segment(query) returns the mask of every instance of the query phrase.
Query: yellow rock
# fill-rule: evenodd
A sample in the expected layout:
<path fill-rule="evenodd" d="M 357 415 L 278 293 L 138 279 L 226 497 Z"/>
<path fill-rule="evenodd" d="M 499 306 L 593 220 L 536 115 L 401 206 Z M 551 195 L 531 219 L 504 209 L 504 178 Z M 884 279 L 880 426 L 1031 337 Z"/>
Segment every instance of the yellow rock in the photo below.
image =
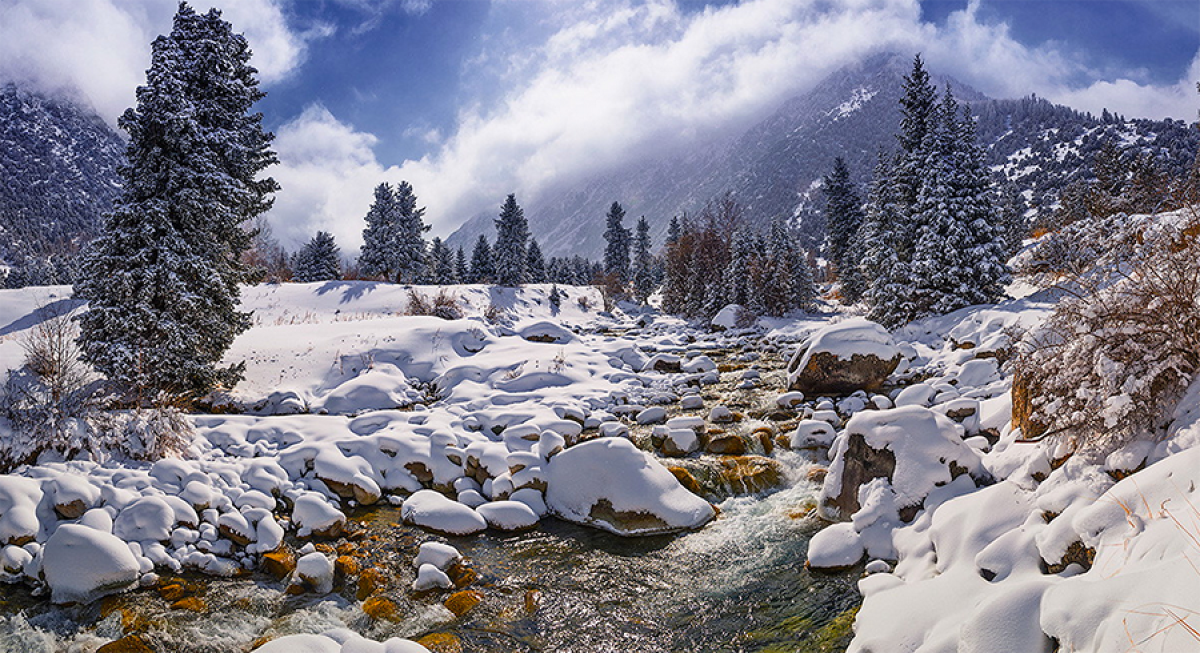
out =
<path fill-rule="evenodd" d="M 473 590 L 464 590 L 455 593 L 449 596 L 444 603 L 444 606 L 452 612 L 457 617 L 461 617 L 476 607 L 483 599 L 483 593 Z"/>
<path fill-rule="evenodd" d="M 433 633 L 420 638 L 416 642 L 428 649 L 433 653 L 463 653 L 464 649 L 462 644 L 458 637 L 452 634 L 446 633 Z"/>
<path fill-rule="evenodd" d="M 396 622 L 400 621 L 400 616 L 398 607 L 394 601 L 385 597 L 379 596 L 375 596 L 367 599 L 363 602 L 362 611 L 372 618 L 378 621 L 387 621 Z"/>

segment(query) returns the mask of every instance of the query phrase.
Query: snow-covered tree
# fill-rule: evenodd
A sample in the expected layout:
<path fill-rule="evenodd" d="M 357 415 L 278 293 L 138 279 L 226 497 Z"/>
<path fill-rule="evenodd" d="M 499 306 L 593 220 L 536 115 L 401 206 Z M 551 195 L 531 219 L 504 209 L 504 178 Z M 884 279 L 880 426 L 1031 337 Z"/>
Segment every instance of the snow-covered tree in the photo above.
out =
<path fill-rule="evenodd" d="M 458 282 L 455 272 L 454 257 L 451 249 L 445 245 L 439 237 L 434 237 L 429 252 L 428 268 L 430 272 L 430 283 L 437 285 L 452 285 Z"/>
<path fill-rule="evenodd" d="M 425 208 L 417 208 L 417 200 L 412 187 L 407 181 L 401 181 L 394 190 L 387 182 L 376 187 L 374 201 L 366 217 L 367 227 L 363 233 L 364 242 L 359 259 L 359 267 L 364 274 L 383 277 L 398 283 L 415 283 L 426 275 L 426 244 L 422 234 L 431 228 L 423 220 Z"/>
<path fill-rule="evenodd" d="M 137 89 L 137 107 L 127 110 L 117 123 L 129 133 L 122 193 L 104 225 L 103 234 L 92 243 L 76 293 L 89 301 L 89 311 L 80 318 L 82 357 L 122 389 L 130 402 L 155 403 L 202 395 L 217 385 L 232 385 L 240 379 L 245 365 L 217 366 L 235 337 L 250 326 L 250 314 L 238 310 L 239 284 L 249 277 L 240 255 L 250 246 L 251 234 L 243 225 L 268 208 L 277 182 L 258 175 L 277 160 L 269 146 L 273 136 L 262 129 L 262 114 L 250 110 L 261 97 L 247 42 L 214 9 L 202 15 L 181 2 L 170 34 L 154 40 L 146 83 Z"/>
<path fill-rule="evenodd" d="M 459 283 L 468 283 L 470 276 L 468 260 L 464 249 L 460 246 L 456 250 L 454 263 L 455 267 L 455 276 Z"/>
<path fill-rule="evenodd" d="M 811 308 L 816 293 L 811 270 L 804 252 L 799 246 L 797 237 L 793 234 L 784 220 L 776 218 L 771 224 L 765 248 L 766 256 L 766 274 L 762 275 L 764 288 L 758 293 L 762 311 L 768 315 L 781 316 L 794 310 Z"/>
<path fill-rule="evenodd" d="M 724 271 L 724 281 L 719 304 L 732 303 L 747 307 L 758 303 L 757 293 L 759 289 L 752 278 L 762 268 L 758 256 L 761 249 L 758 241 L 749 230 L 743 229 L 734 234 L 728 257 L 729 261 Z"/>
<path fill-rule="evenodd" d="M 495 282 L 500 285 L 509 286 L 517 286 L 527 281 L 527 241 L 529 237 L 528 226 L 521 207 L 517 204 L 514 194 L 510 194 L 502 206 L 500 215 L 496 221 L 497 238 L 493 253 L 495 258 Z"/>
<path fill-rule="evenodd" d="M 547 280 L 547 273 L 546 266 L 543 255 L 536 239 L 530 238 L 527 254 L 527 279 L 529 283 L 545 283 Z"/>
<path fill-rule="evenodd" d="M 656 284 L 656 262 L 651 247 L 650 227 L 644 215 L 637 223 L 633 244 L 632 267 L 632 282 L 635 298 L 640 302 L 645 303 L 650 294 L 654 291 Z"/>
<path fill-rule="evenodd" d="M 631 234 L 622 224 L 625 212 L 618 202 L 613 202 L 606 216 L 606 228 L 603 234 L 606 244 L 604 256 L 604 274 L 613 278 L 616 283 L 623 285 L 629 278 Z"/>
<path fill-rule="evenodd" d="M 316 235 L 298 251 L 295 261 L 294 279 L 300 282 L 310 282 L 334 280 L 341 278 L 341 264 L 340 251 L 331 233 L 319 230 Z"/>
<path fill-rule="evenodd" d="M 495 280 L 494 261 L 491 247 L 486 237 L 481 234 L 477 240 L 472 253 L 468 278 L 468 283 L 490 283 Z"/>
<path fill-rule="evenodd" d="M 844 159 L 836 157 L 832 173 L 823 179 L 822 190 L 825 197 L 826 238 L 825 245 L 828 258 L 840 282 L 841 294 L 846 303 L 858 302 L 863 293 L 865 283 L 858 265 L 858 257 L 860 245 L 859 234 L 864 218 L 861 202 Z"/>

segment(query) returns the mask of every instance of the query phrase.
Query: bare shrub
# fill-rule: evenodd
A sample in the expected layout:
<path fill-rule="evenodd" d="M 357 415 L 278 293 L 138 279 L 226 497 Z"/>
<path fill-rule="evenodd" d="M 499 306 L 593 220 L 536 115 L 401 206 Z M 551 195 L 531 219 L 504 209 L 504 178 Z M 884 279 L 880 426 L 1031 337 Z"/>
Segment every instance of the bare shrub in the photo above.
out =
<path fill-rule="evenodd" d="M 462 309 L 457 296 L 453 293 L 446 289 L 441 289 L 432 297 L 428 297 L 411 287 L 408 292 L 408 302 L 407 315 L 432 316 L 447 320 L 459 319 L 463 317 Z"/>
<path fill-rule="evenodd" d="M 1040 328 L 1027 335 L 1013 364 L 1032 422 L 1043 427 L 1041 437 L 1065 438 L 1078 449 L 1086 446 L 1106 452 L 1136 438 L 1157 436 L 1175 404 L 1200 368 L 1200 215 L 1194 210 L 1185 210 L 1153 219 L 1107 223 L 1108 241 L 1089 268 L 1060 270 L 1064 280 L 1058 286 L 1067 296 Z"/>
<path fill-rule="evenodd" d="M 507 320 L 507 310 L 500 306 L 494 303 L 490 303 L 483 313 L 483 316 L 486 321 L 493 324 L 502 322 Z"/>

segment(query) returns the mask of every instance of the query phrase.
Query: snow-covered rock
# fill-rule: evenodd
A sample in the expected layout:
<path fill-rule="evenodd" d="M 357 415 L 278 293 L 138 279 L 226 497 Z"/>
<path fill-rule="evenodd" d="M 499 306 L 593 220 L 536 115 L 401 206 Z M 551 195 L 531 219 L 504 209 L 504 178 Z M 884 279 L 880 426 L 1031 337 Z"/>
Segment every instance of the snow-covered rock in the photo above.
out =
<path fill-rule="evenodd" d="M 127 545 L 120 539 L 112 534 L 76 524 L 60 525 L 46 543 L 42 553 L 43 572 L 55 603 L 89 602 L 106 595 L 130 589 L 136 585 L 141 575 L 141 566 Z"/>
<path fill-rule="evenodd" d="M 434 490 L 420 490 L 404 501 L 401 510 L 402 519 L 407 523 L 419 526 L 436 532 L 454 535 L 470 535 L 487 529 L 487 522 L 478 512 L 470 507 L 449 499 Z"/>
<path fill-rule="evenodd" d="M 499 530 L 510 531 L 526 530 L 534 527 L 539 523 L 539 518 L 529 506 L 522 502 L 511 500 L 505 500 L 488 503 L 480 506 L 475 510 L 485 519 L 489 527 Z"/>
<path fill-rule="evenodd" d="M 414 561 L 414 567 L 419 568 L 423 565 L 430 564 L 441 570 L 445 570 L 456 561 L 461 559 L 462 555 L 451 545 L 439 542 L 432 541 L 421 544 L 417 555 Z"/>
<path fill-rule="evenodd" d="M 427 563 L 420 565 L 417 572 L 417 576 L 412 585 L 413 590 L 418 592 L 436 589 L 447 589 L 453 587 L 453 583 L 446 573 L 433 564 Z"/>
<path fill-rule="evenodd" d="M 832 525 L 818 532 L 809 542 L 807 561 L 808 566 L 818 569 L 835 569 L 853 566 L 862 560 L 866 552 L 860 537 L 852 523 L 847 522 Z"/>
<path fill-rule="evenodd" d="M 854 318 L 818 330 L 808 340 L 807 346 L 798 351 L 789 364 L 789 389 L 810 394 L 833 393 L 848 394 L 857 390 L 877 390 L 900 363 L 901 353 L 890 333 L 880 325 L 861 318 Z"/>
<path fill-rule="evenodd" d="M 571 448 L 554 457 L 548 465 L 546 502 L 552 514 L 567 520 L 603 529 L 621 535 L 646 535 L 679 531 L 699 527 L 711 520 L 716 514 L 712 505 L 684 489 L 675 477 L 653 458 L 625 439 L 607 438 L 586 442 Z"/>
<path fill-rule="evenodd" d="M 296 562 L 295 581 L 302 583 L 316 593 L 323 594 L 331 592 L 333 587 L 335 568 L 333 561 L 325 555 L 316 550 L 300 557 Z"/>

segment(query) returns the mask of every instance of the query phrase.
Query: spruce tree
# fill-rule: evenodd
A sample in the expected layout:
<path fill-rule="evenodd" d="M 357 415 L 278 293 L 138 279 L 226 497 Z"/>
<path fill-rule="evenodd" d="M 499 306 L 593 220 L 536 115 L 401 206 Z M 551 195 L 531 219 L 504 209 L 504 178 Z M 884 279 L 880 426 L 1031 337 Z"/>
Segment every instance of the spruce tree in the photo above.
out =
<path fill-rule="evenodd" d="M 423 218 L 426 209 L 417 207 L 417 199 L 410 184 L 406 181 L 401 181 L 398 185 L 394 196 L 397 224 L 395 251 L 398 269 L 396 279 L 398 283 L 413 283 L 428 273 L 426 261 L 426 243 L 422 235 L 430 229 L 430 225 L 424 223 Z"/>
<path fill-rule="evenodd" d="M 468 262 L 464 249 L 461 246 L 457 248 L 455 256 L 455 276 L 459 283 L 468 283 L 470 278 Z"/>
<path fill-rule="evenodd" d="M 363 242 L 358 259 L 358 265 L 362 273 L 368 276 L 378 276 L 390 280 L 395 280 L 401 265 L 401 259 L 398 253 L 398 216 L 394 191 L 390 184 L 380 183 L 374 190 L 374 200 L 365 218 L 367 225 L 363 232 Z"/>
<path fill-rule="evenodd" d="M 312 282 L 333 280 L 341 278 L 341 268 L 340 251 L 331 233 L 319 230 L 316 235 L 297 252 L 294 275 L 297 282 Z"/>
<path fill-rule="evenodd" d="M 864 218 L 860 199 L 852 181 L 844 159 L 836 157 L 831 175 L 824 177 L 822 191 L 825 197 L 826 239 L 825 243 L 828 259 L 839 279 L 843 299 L 847 304 L 856 302 L 861 298 L 865 284 L 858 266 L 859 241 L 858 237 Z"/>
<path fill-rule="evenodd" d="M 651 248 L 650 226 L 644 216 L 637 222 L 632 255 L 634 297 L 643 304 L 655 289 L 656 263 Z"/>
<path fill-rule="evenodd" d="M 454 284 L 458 281 L 455 274 L 454 259 L 451 249 L 444 244 L 440 237 L 435 237 L 432 241 L 429 253 L 427 268 L 430 272 L 428 281 L 432 284 L 441 286 Z"/>
<path fill-rule="evenodd" d="M 495 258 L 495 282 L 504 286 L 518 286 L 527 281 L 527 242 L 529 237 L 528 226 L 522 210 L 515 200 L 515 194 L 510 194 L 502 206 L 501 212 L 496 222 L 497 238 L 493 254 Z"/>
<path fill-rule="evenodd" d="M 751 275 L 758 270 L 751 268 L 758 251 L 755 240 L 747 230 L 741 229 L 734 234 L 730 249 L 729 260 L 723 272 L 724 285 L 718 304 L 735 304 L 749 308 L 755 303 L 757 291 Z"/>
<path fill-rule="evenodd" d="M 477 284 L 494 282 L 496 278 L 493 265 L 494 261 L 491 247 L 486 237 L 481 234 L 477 240 L 472 253 L 468 282 Z"/>
<path fill-rule="evenodd" d="M 630 232 L 622 224 L 625 212 L 619 203 L 614 201 L 606 215 L 606 228 L 603 234 L 606 244 L 604 256 L 604 273 L 612 278 L 619 284 L 623 285 L 629 280 L 630 256 Z"/>
<path fill-rule="evenodd" d="M 77 294 L 89 301 L 89 309 L 80 319 L 82 357 L 126 392 L 126 400 L 152 404 L 200 396 L 218 385 L 232 386 L 242 377 L 244 362 L 223 368 L 217 366 L 235 337 L 250 326 L 250 313 L 238 311 L 239 286 L 250 274 L 240 257 L 251 245 L 252 233 L 243 225 L 270 207 L 276 181 L 257 176 L 277 159 L 269 147 L 273 136 L 262 129 L 262 114 L 249 111 L 261 97 L 247 42 L 214 9 L 201 16 L 181 2 L 170 34 L 154 40 L 146 84 L 137 89 L 137 107 L 127 110 L 117 123 L 129 133 L 122 193 L 105 222 L 102 235 L 91 244 Z"/>
<path fill-rule="evenodd" d="M 536 239 L 530 238 L 527 254 L 527 279 L 529 283 L 545 283 L 547 280 L 547 272 L 544 258 Z"/>

